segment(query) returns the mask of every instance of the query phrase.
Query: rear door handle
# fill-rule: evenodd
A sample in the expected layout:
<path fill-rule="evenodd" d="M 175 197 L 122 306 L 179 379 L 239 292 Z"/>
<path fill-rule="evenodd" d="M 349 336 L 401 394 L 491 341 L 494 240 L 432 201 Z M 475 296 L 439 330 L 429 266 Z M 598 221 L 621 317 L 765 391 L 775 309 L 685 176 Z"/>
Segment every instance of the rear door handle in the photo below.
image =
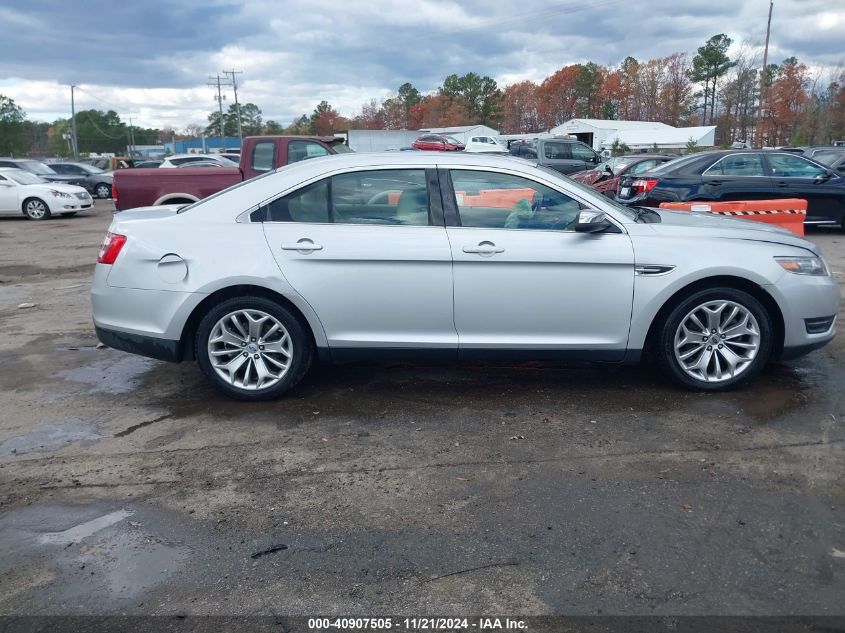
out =
<path fill-rule="evenodd" d="M 315 251 L 322 250 L 323 246 L 315 243 L 311 240 L 307 238 L 299 239 L 296 244 L 286 243 L 281 244 L 281 250 L 292 251 L 296 251 L 304 253 Z"/>
<path fill-rule="evenodd" d="M 776 186 L 781 187 L 788 187 L 789 183 L 785 181 L 778 181 L 776 184 Z"/>
<path fill-rule="evenodd" d="M 722 183 L 722 181 L 718 180 L 713 180 L 709 181 L 709 184 L 713 186 L 720 186 Z"/>
<path fill-rule="evenodd" d="M 487 241 L 482 241 L 476 246 L 466 246 L 462 249 L 464 253 L 478 254 L 484 256 L 491 256 L 497 253 L 501 253 L 505 251 L 505 249 L 501 247 L 497 247 L 493 242 Z"/>

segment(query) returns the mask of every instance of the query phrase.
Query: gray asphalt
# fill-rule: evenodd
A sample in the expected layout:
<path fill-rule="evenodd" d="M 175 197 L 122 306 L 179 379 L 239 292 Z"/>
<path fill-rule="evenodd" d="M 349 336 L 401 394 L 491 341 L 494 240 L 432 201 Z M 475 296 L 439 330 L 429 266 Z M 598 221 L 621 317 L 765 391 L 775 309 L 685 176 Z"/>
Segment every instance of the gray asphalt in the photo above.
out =
<path fill-rule="evenodd" d="M 380 364 L 317 368 L 286 400 L 253 405 L 228 401 L 208 387 L 193 363 L 171 365 L 96 347 L 87 295 L 94 258 L 110 218 L 110 204 L 99 202 L 90 214 L 38 223 L 13 218 L 0 220 L 0 413 L 0 614 L 479 614 L 845 614 L 845 399 L 845 337 L 801 360 L 772 366 L 757 382 L 728 394 L 696 394 L 677 390 L 650 368 L 586 368 L 537 363 L 442 366 Z M 845 234 L 818 230 L 809 236 L 823 247 L 841 284 L 845 281 Z"/>

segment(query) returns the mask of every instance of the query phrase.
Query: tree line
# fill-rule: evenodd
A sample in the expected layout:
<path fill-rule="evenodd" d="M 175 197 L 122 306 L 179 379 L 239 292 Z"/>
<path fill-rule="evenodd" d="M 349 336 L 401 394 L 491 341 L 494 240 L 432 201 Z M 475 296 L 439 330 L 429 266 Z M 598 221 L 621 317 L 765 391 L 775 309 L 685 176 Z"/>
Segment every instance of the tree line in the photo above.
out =
<path fill-rule="evenodd" d="M 728 52 L 733 42 L 727 35 L 717 33 L 691 54 L 680 51 L 661 58 L 641 61 L 629 56 L 613 67 L 590 62 L 564 66 L 539 82 L 524 81 L 501 88 L 493 78 L 472 72 L 447 76 L 436 90 L 424 93 L 407 81 L 385 100 L 370 99 L 351 117 L 344 117 L 326 100 L 321 100 L 310 114 L 304 113 L 286 126 L 274 120 L 264 120 L 261 109 L 251 102 L 240 105 L 242 134 L 307 134 L 328 135 L 348 129 L 395 130 L 485 124 L 507 133 L 526 133 L 548 130 L 572 118 L 590 118 L 656 121 L 675 126 L 717 125 L 716 144 L 727 147 L 738 140 L 771 146 L 785 145 L 822 144 L 845 139 L 845 70 L 820 75 L 792 56 L 763 70 L 750 45 L 742 44 L 733 58 Z M 123 152 L 128 144 L 155 144 L 179 139 L 221 135 L 237 136 L 237 110 L 233 103 L 222 115 L 219 110 L 209 113 L 206 127 L 193 123 L 182 130 L 128 127 L 114 111 L 85 110 L 75 113 L 80 152 Z M 0 95 L 0 154 L 69 155 L 70 119 L 58 119 L 51 123 L 33 122 L 10 98 Z"/>

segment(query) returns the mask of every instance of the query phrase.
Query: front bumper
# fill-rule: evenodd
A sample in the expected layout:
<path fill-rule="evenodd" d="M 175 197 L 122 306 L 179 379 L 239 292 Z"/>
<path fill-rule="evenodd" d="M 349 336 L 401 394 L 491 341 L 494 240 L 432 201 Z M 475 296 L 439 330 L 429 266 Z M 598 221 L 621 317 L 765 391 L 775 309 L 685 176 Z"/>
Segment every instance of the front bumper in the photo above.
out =
<path fill-rule="evenodd" d="M 778 283 L 765 287 L 776 300 L 782 312 L 784 324 L 783 359 L 796 358 L 824 346 L 832 340 L 836 334 L 836 325 L 841 299 L 839 284 L 830 276 L 810 276 L 787 273 L 776 282 Z M 829 327 L 823 330 L 817 324 L 831 318 Z"/>

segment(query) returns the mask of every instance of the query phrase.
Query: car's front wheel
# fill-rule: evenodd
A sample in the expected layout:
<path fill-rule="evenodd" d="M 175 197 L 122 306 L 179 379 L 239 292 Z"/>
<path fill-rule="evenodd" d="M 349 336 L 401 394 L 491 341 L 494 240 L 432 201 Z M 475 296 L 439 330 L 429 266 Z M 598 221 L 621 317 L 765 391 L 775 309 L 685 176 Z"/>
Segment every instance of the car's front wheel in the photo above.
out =
<path fill-rule="evenodd" d="M 209 311 L 203 318 L 198 326 L 195 344 L 196 357 L 202 371 L 218 390 L 235 399 L 255 401 L 275 399 L 294 387 L 308 371 L 313 354 L 313 345 L 305 326 L 290 310 L 276 302 L 262 297 L 247 296 L 229 299 Z"/>
<path fill-rule="evenodd" d="M 671 311 L 660 332 L 658 358 L 661 364 L 677 383 L 689 389 L 715 391 L 727 389 L 754 376 L 764 367 L 770 357 L 773 345 L 773 328 L 770 315 L 757 299 L 745 292 L 734 288 L 715 288 L 697 292 L 683 301 Z"/>
<path fill-rule="evenodd" d="M 23 202 L 23 212 L 30 220 L 41 220 L 48 219 L 51 214 L 49 208 L 45 202 L 37 198 L 29 198 Z"/>
<path fill-rule="evenodd" d="M 107 199 L 111 197 L 111 188 L 108 184 L 104 183 L 98 183 L 95 188 L 95 194 L 98 198 L 103 199 Z"/>

